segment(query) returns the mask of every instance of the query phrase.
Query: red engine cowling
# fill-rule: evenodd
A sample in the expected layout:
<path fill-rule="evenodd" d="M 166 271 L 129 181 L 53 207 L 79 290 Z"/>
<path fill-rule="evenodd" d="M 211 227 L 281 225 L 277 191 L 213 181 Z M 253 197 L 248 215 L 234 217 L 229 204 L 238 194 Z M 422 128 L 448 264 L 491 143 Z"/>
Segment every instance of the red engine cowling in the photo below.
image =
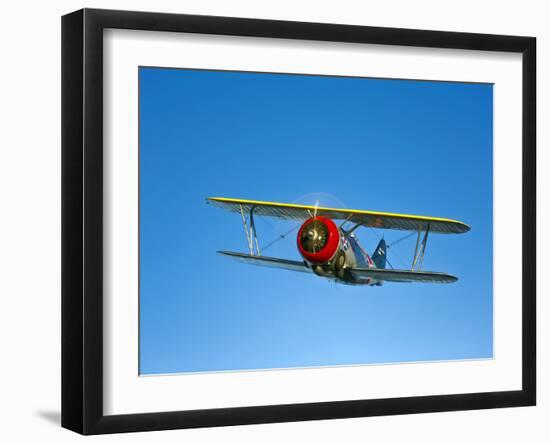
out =
<path fill-rule="evenodd" d="M 305 221 L 298 232 L 297 239 L 297 244 L 299 251 L 303 258 L 312 263 L 319 264 L 326 263 L 332 259 L 338 250 L 340 242 L 340 233 L 337 226 L 331 219 L 320 216 L 315 216 Z"/>

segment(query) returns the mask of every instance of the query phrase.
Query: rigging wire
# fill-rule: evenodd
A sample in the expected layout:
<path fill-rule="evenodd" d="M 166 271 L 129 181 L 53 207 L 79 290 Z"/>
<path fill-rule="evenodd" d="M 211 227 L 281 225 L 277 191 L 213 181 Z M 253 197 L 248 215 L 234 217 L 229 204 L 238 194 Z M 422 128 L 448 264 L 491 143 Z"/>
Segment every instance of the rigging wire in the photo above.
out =
<path fill-rule="evenodd" d="M 280 234 L 279 237 L 278 237 L 269 243 L 265 246 L 262 246 L 262 250 L 264 251 L 270 247 L 274 244 L 281 240 L 286 238 L 287 234 L 288 235 L 300 227 L 300 225 L 297 225 L 283 234 Z"/>
<path fill-rule="evenodd" d="M 396 240 L 387 246 L 388 249 L 392 249 L 392 253 L 398 258 L 401 264 L 406 263 L 402 260 L 402 256 L 399 254 L 395 254 L 396 251 L 391 248 L 397 244 L 417 234 L 416 232 L 411 232 Z M 405 268 L 406 266 L 402 267 Z"/>
<path fill-rule="evenodd" d="M 391 244 L 387 245 L 388 248 L 392 247 L 397 244 L 417 234 L 417 232 L 412 232 L 402 237 L 397 240 L 392 242 Z"/>
<path fill-rule="evenodd" d="M 390 265 L 391 269 L 395 269 L 394 267 L 388 259 L 387 257 L 387 253 L 385 258 L 386 262 L 387 263 Z"/>

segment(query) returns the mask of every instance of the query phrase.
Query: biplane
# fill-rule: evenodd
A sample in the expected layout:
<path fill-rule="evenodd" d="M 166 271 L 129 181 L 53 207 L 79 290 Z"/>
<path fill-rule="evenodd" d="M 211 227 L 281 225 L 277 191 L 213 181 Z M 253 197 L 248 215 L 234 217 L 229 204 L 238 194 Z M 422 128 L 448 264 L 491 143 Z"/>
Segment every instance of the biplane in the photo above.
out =
<path fill-rule="evenodd" d="M 345 284 L 358 285 L 381 286 L 385 282 L 410 282 L 451 283 L 457 281 L 457 277 L 442 272 L 424 271 L 422 267 L 429 233 L 448 234 L 460 234 L 470 230 L 469 226 L 459 221 L 443 218 L 362 210 L 344 209 L 217 197 L 209 197 L 206 202 L 229 211 L 240 214 L 244 228 L 249 252 L 245 253 L 226 251 L 216 251 L 220 254 L 250 264 L 315 274 Z M 254 217 L 257 216 L 273 217 L 300 222 L 296 240 L 298 250 L 302 258 L 300 261 L 266 256 L 261 253 Z M 416 235 L 416 243 L 410 269 L 400 269 L 388 268 L 387 251 L 389 247 L 383 237 L 370 256 L 360 244 L 355 234 L 356 230 L 361 227 L 368 227 L 377 229 L 411 231 L 411 235 Z M 339 227 L 334 221 L 340 221 Z"/>

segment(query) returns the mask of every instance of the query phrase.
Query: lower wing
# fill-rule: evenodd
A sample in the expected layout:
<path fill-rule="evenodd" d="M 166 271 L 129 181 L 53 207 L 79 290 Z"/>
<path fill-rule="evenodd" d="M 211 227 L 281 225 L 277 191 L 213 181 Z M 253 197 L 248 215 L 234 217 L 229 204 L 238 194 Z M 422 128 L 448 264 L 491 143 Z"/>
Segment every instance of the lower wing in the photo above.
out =
<path fill-rule="evenodd" d="M 243 262 L 250 264 L 261 266 L 271 267 L 302 272 L 312 272 L 303 262 L 263 256 L 255 256 L 236 252 L 226 251 L 218 251 L 219 254 L 230 257 Z"/>
<path fill-rule="evenodd" d="M 368 278 L 381 281 L 398 282 L 418 282 L 441 283 L 451 283 L 457 281 L 457 277 L 447 274 L 439 272 L 412 271 L 408 270 L 385 269 L 367 268 L 353 268 L 349 270 L 355 278 L 364 279 Z"/>
<path fill-rule="evenodd" d="M 459 280 L 455 277 L 445 273 L 402 270 L 367 268 L 350 268 L 349 271 L 355 278 L 362 279 L 374 279 L 379 281 L 402 282 L 419 282 L 442 283 L 451 283 Z M 311 270 L 301 261 L 296 261 L 263 256 L 258 256 L 235 252 L 227 251 L 218 251 L 218 253 L 249 264 L 309 273 Z"/>

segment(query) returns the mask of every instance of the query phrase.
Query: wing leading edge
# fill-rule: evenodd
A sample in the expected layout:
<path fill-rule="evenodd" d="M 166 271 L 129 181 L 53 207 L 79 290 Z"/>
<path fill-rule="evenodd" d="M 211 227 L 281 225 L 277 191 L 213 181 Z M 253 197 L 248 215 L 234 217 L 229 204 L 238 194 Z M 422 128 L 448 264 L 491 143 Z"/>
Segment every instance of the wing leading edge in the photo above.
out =
<path fill-rule="evenodd" d="M 360 279 L 364 279 L 368 278 L 382 281 L 397 282 L 416 282 L 439 283 L 451 283 L 457 281 L 457 277 L 444 273 L 438 272 L 418 271 L 387 269 L 365 268 L 355 268 L 350 270 L 351 274 L 355 277 Z"/>
<path fill-rule="evenodd" d="M 293 220 L 305 220 L 314 215 L 322 215 L 332 219 L 349 220 L 354 223 L 360 223 L 365 226 L 375 228 L 413 231 L 424 230 L 429 226 L 430 232 L 443 233 L 463 233 L 470 230 L 469 226 L 459 221 L 444 218 L 361 210 L 322 207 L 250 200 L 218 197 L 209 197 L 206 202 L 232 212 L 242 212 L 247 214 L 253 209 L 254 215 L 274 217 Z"/>

